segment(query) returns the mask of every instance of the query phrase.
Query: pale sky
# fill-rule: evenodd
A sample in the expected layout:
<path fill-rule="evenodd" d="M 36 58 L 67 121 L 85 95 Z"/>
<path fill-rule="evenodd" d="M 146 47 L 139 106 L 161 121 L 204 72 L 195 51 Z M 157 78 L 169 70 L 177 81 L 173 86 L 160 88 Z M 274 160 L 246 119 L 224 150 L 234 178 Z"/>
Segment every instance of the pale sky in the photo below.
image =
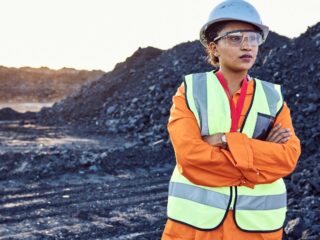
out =
<path fill-rule="evenodd" d="M 50 68 L 57 69 L 64 67 L 71 67 L 79 69 L 100 69 L 106 71 L 112 70 L 115 64 L 124 60 L 140 47 L 152 46 L 162 49 L 168 49 L 180 43 L 198 39 L 199 30 L 206 20 L 210 11 L 221 0 L 70 0 L 0 0 L 0 65 L 12 67 L 30 66 L 35 67 L 46 66 Z M 297 37 L 311 26 L 320 21 L 320 0 L 249 0 L 259 11 L 264 23 L 272 30 L 282 35 L 290 37 Z"/>

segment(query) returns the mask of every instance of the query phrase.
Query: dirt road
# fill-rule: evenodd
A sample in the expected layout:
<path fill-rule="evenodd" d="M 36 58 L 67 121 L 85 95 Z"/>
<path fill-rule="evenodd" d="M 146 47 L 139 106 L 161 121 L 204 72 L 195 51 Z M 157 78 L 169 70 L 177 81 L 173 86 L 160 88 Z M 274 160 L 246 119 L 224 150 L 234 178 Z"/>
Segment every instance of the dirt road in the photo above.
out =
<path fill-rule="evenodd" d="M 105 239 L 159 239 L 165 222 L 167 190 L 169 176 L 167 172 L 163 172 L 159 169 L 153 173 L 153 179 L 141 169 L 135 169 L 116 176 L 105 174 L 65 174 L 52 178 L 35 181 L 21 179 L 0 181 L 0 239 Z"/>
<path fill-rule="evenodd" d="M 107 147 L 116 147 L 122 144 L 121 139 L 114 138 L 110 139 L 97 136 L 84 137 L 82 133 L 75 134 L 69 129 L 56 129 L 15 122 L 1 122 L 0 127 L 0 149 L 2 162 L 0 168 L 2 175 L 0 183 L 0 240 L 19 239 L 23 240 L 46 239 L 108 239 L 112 240 L 131 239 L 160 239 L 166 218 L 166 207 L 168 183 L 173 165 L 167 164 L 147 168 L 128 164 L 129 167 L 120 167 L 110 172 L 95 168 L 95 162 L 89 163 L 73 160 L 87 156 L 104 155 Z M 67 168 L 60 168 L 70 160 L 74 163 Z M 43 169 L 50 169 L 48 176 L 43 175 Z M 110 166 L 117 166 L 117 163 L 110 163 Z M 95 151 L 95 154 L 88 155 L 91 151 Z M 73 156 L 69 156 L 70 150 Z"/>

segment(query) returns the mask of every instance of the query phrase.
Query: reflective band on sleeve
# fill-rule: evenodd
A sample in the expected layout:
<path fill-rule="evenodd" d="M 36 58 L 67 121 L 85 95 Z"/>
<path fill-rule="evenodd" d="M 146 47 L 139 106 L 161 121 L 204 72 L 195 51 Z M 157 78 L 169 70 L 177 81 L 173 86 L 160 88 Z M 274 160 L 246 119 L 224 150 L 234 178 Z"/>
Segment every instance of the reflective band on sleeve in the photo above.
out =
<path fill-rule="evenodd" d="M 227 209 L 230 197 L 230 196 L 216 192 L 203 189 L 194 186 L 181 183 L 174 182 L 170 182 L 169 187 L 169 196 L 172 196 L 192 201 L 205 205 L 221 209 Z"/>
<path fill-rule="evenodd" d="M 251 196 L 241 195 L 237 197 L 236 208 L 238 210 L 271 210 L 286 207 L 287 204 L 286 193 L 282 193 L 284 194 L 273 195 L 259 196 Z"/>
<path fill-rule="evenodd" d="M 206 73 L 198 73 L 192 75 L 193 77 L 192 86 L 193 84 L 193 94 L 195 105 L 199 115 L 201 134 L 202 136 L 207 135 L 209 135 L 208 123 L 207 102 L 207 80 Z"/>

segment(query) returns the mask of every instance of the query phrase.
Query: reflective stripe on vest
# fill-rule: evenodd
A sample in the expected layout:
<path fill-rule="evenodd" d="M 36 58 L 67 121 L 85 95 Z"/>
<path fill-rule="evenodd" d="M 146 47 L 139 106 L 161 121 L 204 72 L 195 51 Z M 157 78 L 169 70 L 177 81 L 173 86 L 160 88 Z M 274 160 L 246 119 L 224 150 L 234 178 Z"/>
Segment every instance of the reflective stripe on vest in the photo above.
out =
<path fill-rule="evenodd" d="M 231 187 L 226 187 L 214 188 L 196 185 L 191 182 L 181 174 L 180 174 L 177 165 L 173 172 L 169 185 L 169 193 L 167 209 L 167 214 L 169 218 L 192 226 L 201 229 L 212 229 L 220 225 L 224 218 L 226 211 L 229 207 L 231 202 Z M 191 186 L 187 190 L 187 186 Z"/>
<path fill-rule="evenodd" d="M 253 189 L 244 186 L 236 187 L 208 187 L 194 184 L 182 175 L 176 167 L 172 175 L 169 186 L 168 211 L 168 217 L 172 219 L 192 226 L 204 230 L 217 228 L 222 222 L 232 202 L 233 205 L 237 227 L 247 231 L 274 231 L 280 229 L 283 225 L 285 217 L 286 207 L 286 189 L 282 178 L 270 184 L 259 184 Z M 231 119 L 229 103 L 223 88 L 213 72 L 192 74 L 185 76 L 185 87 L 187 104 L 197 120 L 202 136 L 214 134 L 220 132 L 229 132 L 231 124 Z M 263 139 L 277 114 L 281 109 L 283 102 L 280 87 L 281 86 L 256 79 L 254 80 L 255 88 L 252 102 L 240 132 L 246 133 L 248 137 Z M 234 188 L 236 194 L 231 194 Z"/>

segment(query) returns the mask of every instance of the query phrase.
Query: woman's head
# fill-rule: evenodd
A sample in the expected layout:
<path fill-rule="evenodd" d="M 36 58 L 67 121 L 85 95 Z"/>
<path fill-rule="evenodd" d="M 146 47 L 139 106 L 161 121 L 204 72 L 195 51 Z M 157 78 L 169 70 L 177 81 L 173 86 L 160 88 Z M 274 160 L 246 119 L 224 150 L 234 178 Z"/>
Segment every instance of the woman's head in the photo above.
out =
<path fill-rule="evenodd" d="M 200 41 L 207 49 L 208 54 L 210 63 L 214 65 L 219 65 L 223 64 L 223 56 L 218 57 L 213 50 L 215 49 L 213 45 L 218 45 L 218 52 L 221 47 L 221 52 L 223 46 L 222 42 L 230 42 L 230 37 L 229 32 L 234 30 L 251 30 L 246 32 L 242 31 L 236 33 L 232 33 L 233 35 L 238 34 L 243 39 L 251 39 L 255 37 L 254 33 L 249 32 L 256 30 L 260 32 L 263 40 L 266 39 L 269 31 L 268 27 L 262 24 L 260 16 L 257 10 L 249 3 L 243 0 L 225 0 L 219 4 L 213 9 L 209 15 L 207 22 L 203 25 L 200 31 Z M 233 47 L 236 44 L 232 44 Z M 218 36 L 221 37 L 217 39 Z M 228 36 L 223 35 L 227 34 Z"/>
<path fill-rule="evenodd" d="M 258 46 L 263 42 L 261 30 L 255 26 L 251 24 L 240 21 L 223 21 L 218 23 L 210 25 L 207 29 L 205 33 L 206 41 L 207 42 L 206 47 L 210 64 L 217 67 L 217 66 L 230 68 L 233 70 L 249 70 L 254 63 L 258 52 Z"/>

